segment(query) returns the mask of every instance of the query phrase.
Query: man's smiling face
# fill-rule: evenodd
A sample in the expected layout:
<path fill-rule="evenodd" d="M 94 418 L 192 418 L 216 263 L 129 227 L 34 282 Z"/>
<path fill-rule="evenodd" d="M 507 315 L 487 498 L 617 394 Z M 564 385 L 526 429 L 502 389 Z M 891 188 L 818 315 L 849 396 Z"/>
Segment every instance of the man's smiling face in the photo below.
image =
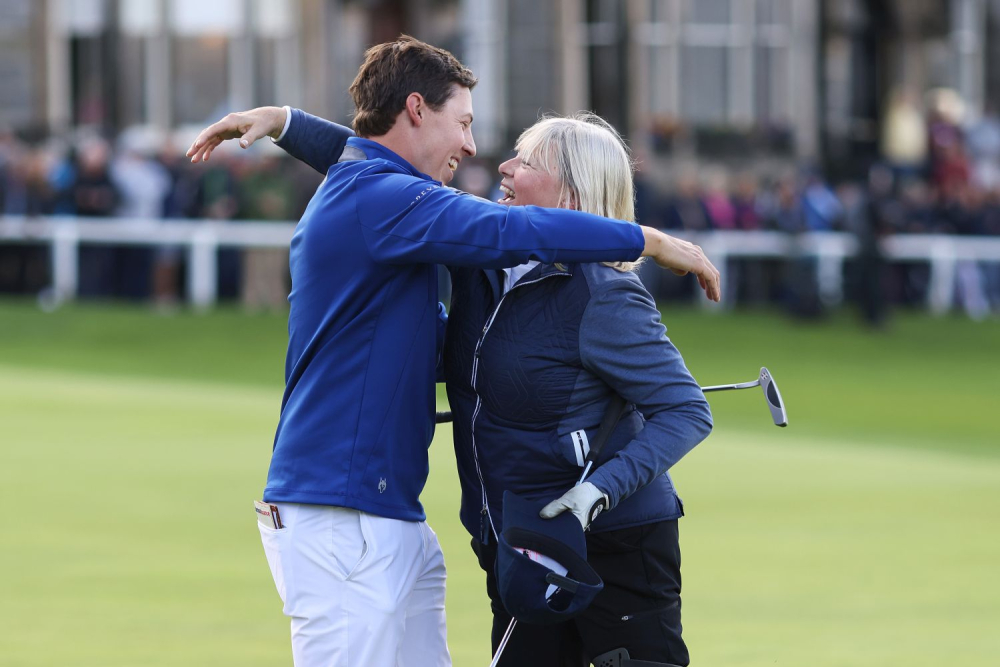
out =
<path fill-rule="evenodd" d="M 449 184 L 462 159 L 476 155 L 476 148 L 471 129 L 473 118 L 472 100 L 470 89 L 453 83 L 453 93 L 438 112 L 424 104 L 422 114 L 423 123 L 420 128 L 421 152 L 420 164 L 413 164 L 421 171 L 444 184 Z"/>

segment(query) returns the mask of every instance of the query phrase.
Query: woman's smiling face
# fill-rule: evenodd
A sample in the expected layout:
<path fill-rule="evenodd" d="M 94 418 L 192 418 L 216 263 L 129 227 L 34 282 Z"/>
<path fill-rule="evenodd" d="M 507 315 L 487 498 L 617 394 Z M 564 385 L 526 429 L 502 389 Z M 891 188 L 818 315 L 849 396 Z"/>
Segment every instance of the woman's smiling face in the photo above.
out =
<path fill-rule="evenodd" d="M 560 178 L 548 172 L 543 165 L 534 161 L 530 162 L 521 158 L 520 154 L 500 165 L 499 171 L 503 178 L 500 187 L 505 196 L 498 202 L 507 205 L 533 205 L 553 208 L 564 207 L 560 201 L 562 186 Z"/>

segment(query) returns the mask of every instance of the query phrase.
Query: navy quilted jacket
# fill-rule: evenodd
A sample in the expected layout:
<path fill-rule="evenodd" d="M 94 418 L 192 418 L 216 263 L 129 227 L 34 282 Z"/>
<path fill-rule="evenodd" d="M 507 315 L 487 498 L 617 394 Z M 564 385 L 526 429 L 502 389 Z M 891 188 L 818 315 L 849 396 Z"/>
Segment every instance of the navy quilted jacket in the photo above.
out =
<path fill-rule="evenodd" d="M 573 486 L 580 474 L 584 459 L 614 390 L 629 402 L 629 409 L 608 441 L 589 480 L 609 495 L 611 510 L 599 516 L 592 528 L 595 532 L 678 517 L 684 512 L 667 470 L 708 435 L 713 425 L 708 404 L 676 348 L 670 343 L 653 301 L 636 276 L 600 264 L 538 265 L 501 298 L 502 271 L 452 268 L 453 294 L 445 341 L 444 372 L 454 419 L 454 439 L 463 494 L 460 519 L 472 535 L 484 541 L 502 528 L 501 494 L 508 489 L 534 499 L 554 499 Z"/>

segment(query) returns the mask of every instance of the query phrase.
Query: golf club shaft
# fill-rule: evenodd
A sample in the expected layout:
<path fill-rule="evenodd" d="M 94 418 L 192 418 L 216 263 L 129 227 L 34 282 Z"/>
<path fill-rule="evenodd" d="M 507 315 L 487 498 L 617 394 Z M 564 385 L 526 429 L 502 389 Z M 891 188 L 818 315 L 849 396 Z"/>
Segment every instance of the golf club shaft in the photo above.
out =
<path fill-rule="evenodd" d="M 760 379 L 749 382 L 725 385 L 718 385 L 705 387 L 701 387 L 702 393 L 708 393 L 716 391 L 733 390 L 747 389 L 760 386 Z"/>
<path fill-rule="evenodd" d="M 702 393 L 708 393 L 717 391 L 746 389 L 759 386 L 761 381 L 759 379 L 750 382 L 724 385 L 701 387 Z M 452 421 L 452 411 L 437 411 L 435 417 L 435 424 L 447 423 Z M 583 481 L 581 476 L 581 482 Z"/>
<path fill-rule="evenodd" d="M 512 618 L 504 635 L 490 664 L 490 667 L 496 667 L 509 640 L 517 623 L 517 618 Z"/>

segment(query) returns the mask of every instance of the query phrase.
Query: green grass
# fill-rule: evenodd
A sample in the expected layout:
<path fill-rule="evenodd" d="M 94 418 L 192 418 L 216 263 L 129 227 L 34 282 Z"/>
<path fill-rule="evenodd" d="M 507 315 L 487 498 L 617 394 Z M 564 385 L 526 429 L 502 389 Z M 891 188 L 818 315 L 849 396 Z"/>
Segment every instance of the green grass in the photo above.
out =
<path fill-rule="evenodd" d="M 697 379 L 706 384 L 750 379 L 766 363 L 778 379 L 790 411 L 790 428 L 775 430 L 756 391 L 711 396 L 717 431 L 674 470 L 689 515 L 682 522 L 685 587 L 685 631 L 696 665 L 763 667 L 767 665 L 994 665 L 1000 650 L 1000 535 L 1000 435 L 995 414 L 1000 404 L 1000 324 L 901 315 L 888 333 L 869 334 L 844 315 L 822 325 L 801 326 L 770 314 L 706 314 L 686 309 L 664 317 Z M 0 302 L 0 482 L 7 518 L 0 567 L 5 574 L 0 603 L 0 664 L 14 666 L 290 665 L 286 624 L 265 562 L 248 502 L 262 489 L 280 397 L 285 324 L 281 315 L 247 316 L 234 311 L 161 317 L 139 308 L 78 306 L 44 315 L 28 303 Z M 488 612 L 480 573 L 457 518 L 457 485 L 446 426 L 432 448 L 432 477 L 423 498 L 449 563 L 449 637 L 456 666 L 488 664 Z"/>

